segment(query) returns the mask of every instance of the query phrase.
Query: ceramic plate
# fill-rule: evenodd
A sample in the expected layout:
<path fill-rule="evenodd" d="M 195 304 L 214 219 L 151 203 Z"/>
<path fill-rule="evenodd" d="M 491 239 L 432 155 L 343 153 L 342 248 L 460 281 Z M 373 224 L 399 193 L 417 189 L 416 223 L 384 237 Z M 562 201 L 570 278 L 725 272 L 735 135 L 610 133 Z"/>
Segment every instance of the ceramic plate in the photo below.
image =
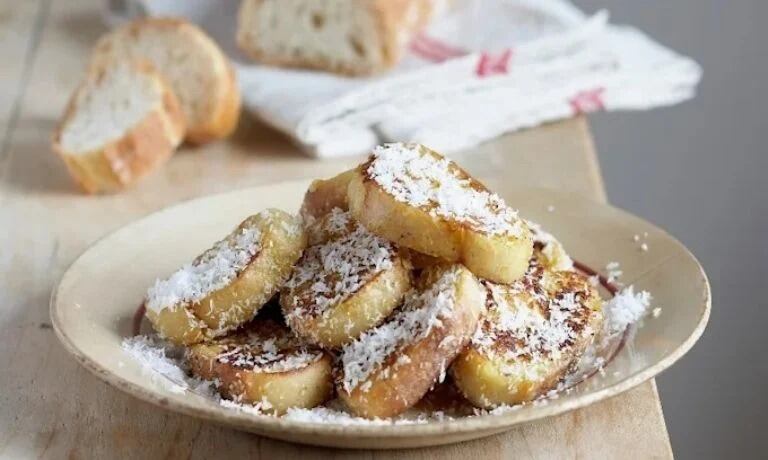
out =
<path fill-rule="evenodd" d="M 577 409 L 628 390 L 669 367 L 691 348 L 706 326 L 710 308 L 710 291 L 706 277 L 696 259 L 683 245 L 662 230 L 623 211 L 570 194 L 548 190 L 496 188 L 524 216 L 540 223 L 560 239 L 574 258 L 600 269 L 613 260 L 621 263 L 622 281 L 653 293 L 653 306 L 663 308 L 659 318 L 649 317 L 637 331 L 631 347 L 625 347 L 606 367 L 604 376 L 595 376 L 576 386 L 573 391 L 541 405 L 531 405 L 499 415 L 489 415 L 411 425 L 343 425 L 311 423 L 252 415 L 223 407 L 208 398 L 194 394 L 181 394 L 149 377 L 144 369 L 121 349 L 121 341 L 131 333 L 132 317 L 148 286 L 158 277 L 166 276 L 226 234 L 244 218 L 268 206 L 297 211 L 308 182 L 301 181 L 258 187 L 194 200 L 160 211 L 133 223 L 98 241 L 81 255 L 64 274 L 51 299 L 51 320 L 62 343 L 85 368 L 116 388 L 167 409 L 278 439 L 311 444 L 341 447 L 390 448 L 436 445 L 477 438 L 507 430 L 515 425 Z M 639 235 L 649 248 L 644 252 L 632 236 Z"/>

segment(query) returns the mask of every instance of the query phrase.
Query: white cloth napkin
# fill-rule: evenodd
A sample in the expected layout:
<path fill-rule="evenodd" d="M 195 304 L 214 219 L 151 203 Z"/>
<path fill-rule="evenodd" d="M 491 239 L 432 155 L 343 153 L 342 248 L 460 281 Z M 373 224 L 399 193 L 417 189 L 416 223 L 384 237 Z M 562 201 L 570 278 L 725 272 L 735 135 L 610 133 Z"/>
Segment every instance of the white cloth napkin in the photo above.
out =
<path fill-rule="evenodd" d="M 320 72 L 293 70 L 255 65 L 242 56 L 234 46 L 235 15 L 239 0 L 154 0 L 143 3 L 147 15 L 185 15 L 209 30 L 234 59 L 246 109 L 295 139 L 311 156 L 330 157 L 363 153 L 382 141 L 416 141 L 445 152 L 465 149 L 504 133 L 597 110 L 644 109 L 678 103 L 692 97 L 702 73 L 696 62 L 660 45 L 633 27 L 609 25 L 606 11 L 588 17 L 566 0 L 459 0 L 413 40 L 403 61 L 392 72 L 372 78 L 348 78 Z"/>

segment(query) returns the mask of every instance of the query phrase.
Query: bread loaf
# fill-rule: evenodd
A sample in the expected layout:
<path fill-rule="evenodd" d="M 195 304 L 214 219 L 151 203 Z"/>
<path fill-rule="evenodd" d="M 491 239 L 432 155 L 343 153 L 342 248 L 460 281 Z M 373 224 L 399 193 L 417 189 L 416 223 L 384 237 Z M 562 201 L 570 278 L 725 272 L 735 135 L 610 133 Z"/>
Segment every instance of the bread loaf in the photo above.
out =
<path fill-rule="evenodd" d="M 429 17 L 433 0 L 243 0 L 239 16 L 237 38 L 239 46 L 255 60 L 265 64 L 316 69 L 351 75 L 368 75 L 388 69 L 398 62 L 404 48 L 414 33 L 424 25 Z"/>

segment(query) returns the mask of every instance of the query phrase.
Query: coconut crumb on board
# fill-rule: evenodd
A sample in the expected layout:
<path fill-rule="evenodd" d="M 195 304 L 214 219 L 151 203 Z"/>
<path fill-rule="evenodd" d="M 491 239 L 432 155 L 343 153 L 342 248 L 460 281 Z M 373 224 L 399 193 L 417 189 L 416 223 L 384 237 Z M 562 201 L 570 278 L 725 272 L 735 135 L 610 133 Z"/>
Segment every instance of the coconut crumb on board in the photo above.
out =
<path fill-rule="evenodd" d="M 503 235 L 520 236 L 523 230 L 517 211 L 508 206 L 502 198 L 488 191 L 478 183 L 464 174 L 457 165 L 447 158 L 437 157 L 426 148 L 418 144 L 391 143 L 377 146 L 374 150 L 366 171 L 367 175 L 396 200 L 414 207 L 426 208 L 431 215 L 461 222 L 478 231 L 493 235 Z"/>

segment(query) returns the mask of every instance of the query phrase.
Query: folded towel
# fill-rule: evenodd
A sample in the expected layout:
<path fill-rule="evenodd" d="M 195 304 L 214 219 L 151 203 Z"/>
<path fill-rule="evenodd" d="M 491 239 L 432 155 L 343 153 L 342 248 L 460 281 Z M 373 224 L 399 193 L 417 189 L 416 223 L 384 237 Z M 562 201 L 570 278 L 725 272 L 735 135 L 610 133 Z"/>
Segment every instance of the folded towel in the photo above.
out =
<path fill-rule="evenodd" d="M 639 110 L 678 103 L 692 97 L 702 73 L 696 62 L 660 45 L 634 27 L 609 25 L 606 11 L 587 16 L 566 0 L 460 0 L 440 15 L 410 43 L 407 55 L 392 72 L 369 78 L 350 78 L 326 73 L 253 65 L 233 47 L 237 0 L 189 0 L 185 2 L 154 0 L 143 3 L 147 15 L 185 15 L 210 31 L 235 60 L 246 109 L 295 139 L 311 156 L 326 157 L 359 154 L 384 141 L 417 141 L 446 152 L 468 148 L 504 133 L 597 110 Z"/>

